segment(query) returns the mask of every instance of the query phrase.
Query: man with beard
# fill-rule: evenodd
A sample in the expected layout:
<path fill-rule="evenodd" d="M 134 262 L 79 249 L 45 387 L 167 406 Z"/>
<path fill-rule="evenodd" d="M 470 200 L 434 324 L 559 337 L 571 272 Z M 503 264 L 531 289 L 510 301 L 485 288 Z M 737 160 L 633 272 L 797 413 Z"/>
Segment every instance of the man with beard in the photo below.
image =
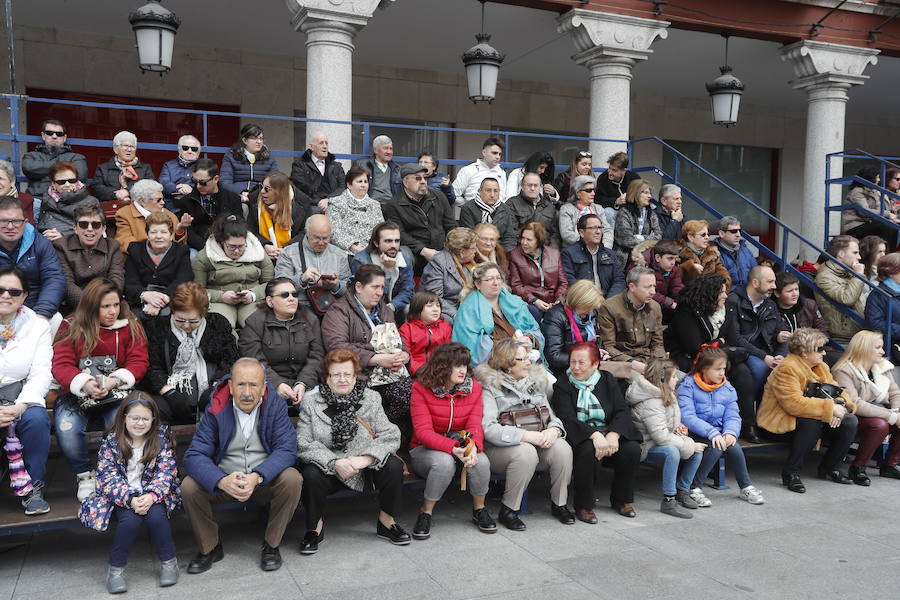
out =
<path fill-rule="evenodd" d="M 413 267 L 413 258 L 409 249 L 400 247 L 400 226 L 394 221 L 385 221 L 374 228 L 367 247 L 355 255 L 351 264 L 351 270 L 354 275 L 363 264 L 376 264 L 385 271 L 384 298 L 396 314 L 405 312 L 414 292 Z"/>

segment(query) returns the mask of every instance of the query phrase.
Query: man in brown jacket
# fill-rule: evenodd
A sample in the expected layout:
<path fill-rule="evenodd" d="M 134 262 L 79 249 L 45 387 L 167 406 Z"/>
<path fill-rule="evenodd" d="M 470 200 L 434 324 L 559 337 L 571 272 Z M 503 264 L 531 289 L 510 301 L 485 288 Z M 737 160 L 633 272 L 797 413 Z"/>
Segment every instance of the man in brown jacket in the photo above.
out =
<path fill-rule="evenodd" d="M 599 335 L 606 349 L 611 355 L 611 360 L 632 362 L 633 369 L 643 373 L 647 361 L 652 358 L 665 356 L 662 339 L 662 317 L 660 305 L 652 299 L 655 289 L 656 278 L 653 270 L 645 267 L 635 267 L 626 275 L 627 291 L 605 301 L 598 311 L 598 321 Z"/>

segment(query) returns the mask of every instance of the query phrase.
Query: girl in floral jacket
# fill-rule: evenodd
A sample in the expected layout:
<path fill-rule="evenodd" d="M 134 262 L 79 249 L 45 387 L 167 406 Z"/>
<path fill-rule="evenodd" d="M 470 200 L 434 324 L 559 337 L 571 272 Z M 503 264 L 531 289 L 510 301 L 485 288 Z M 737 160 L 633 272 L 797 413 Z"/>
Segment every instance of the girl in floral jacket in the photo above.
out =
<path fill-rule="evenodd" d="M 99 531 L 106 530 L 114 514 L 117 525 L 109 560 L 107 588 L 110 593 L 121 593 L 128 590 L 124 572 L 130 550 L 143 523 L 147 524 L 154 547 L 161 562 L 160 586 L 173 586 L 178 580 L 178 568 L 174 543 L 168 519 L 170 514 L 181 507 L 180 489 L 176 477 L 177 471 L 174 444 L 166 426 L 161 426 L 158 408 L 152 398 L 135 391 L 120 404 L 114 420 L 100 446 L 97 473 L 99 483 L 98 490 L 85 499 L 81 506 L 79 517 L 83 525 Z"/>

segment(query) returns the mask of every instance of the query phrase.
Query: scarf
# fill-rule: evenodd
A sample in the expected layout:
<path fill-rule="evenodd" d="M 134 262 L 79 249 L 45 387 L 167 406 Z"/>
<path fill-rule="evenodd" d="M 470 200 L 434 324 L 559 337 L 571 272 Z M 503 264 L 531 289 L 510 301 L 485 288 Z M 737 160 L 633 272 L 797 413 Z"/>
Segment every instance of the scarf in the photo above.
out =
<path fill-rule="evenodd" d="M 727 381 L 725 377 L 720 383 L 709 383 L 705 381 L 700 373 L 695 373 L 693 376 L 694 381 L 700 389 L 707 392 L 711 392 L 723 386 Z"/>
<path fill-rule="evenodd" d="M 15 316 L 11 319 L 9 323 L 4 324 L 0 324 L 0 349 L 5 349 L 9 341 L 13 340 L 22 329 L 28 320 L 23 307 L 20 307 Z"/>
<path fill-rule="evenodd" d="M 717 339 L 719 336 L 720 327 L 724 324 L 726 316 L 726 311 L 724 307 L 722 307 L 711 314 L 708 318 L 712 331 L 711 339 Z"/>
<path fill-rule="evenodd" d="M 71 192 L 60 193 L 53 185 L 50 185 L 47 192 L 50 197 L 57 202 L 62 202 L 66 203 L 67 200 L 73 199 L 77 199 L 79 200 L 86 197 L 86 193 L 81 193 L 86 187 L 80 180 L 75 185 L 75 189 Z"/>
<path fill-rule="evenodd" d="M 862 381 L 865 386 L 871 388 L 873 395 L 873 403 L 889 407 L 889 394 L 891 382 L 890 374 L 884 375 L 891 372 L 893 368 L 888 361 L 884 360 L 880 363 L 876 363 L 871 369 L 869 373 L 866 373 L 861 369 L 848 361 L 845 366 L 850 369 L 858 379 Z"/>
<path fill-rule="evenodd" d="M 183 159 L 179 156 L 177 159 L 177 163 L 182 167 L 184 168 L 188 168 L 192 166 L 196 161 L 196 159 L 192 161 L 187 161 Z"/>
<path fill-rule="evenodd" d="M 468 347 L 473 352 L 473 365 L 483 361 L 491 348 L 483 347 L 482 339 L 485 335 L 488 341 L 495 327 L 491 303 L 476 289 L 469 294 L 461 304 L 454 319 L 452 340 Z M 544 344 L 544 339 L 539 327 L 524 301 L 507 290 L 502 289 L 498 300 L 502 314 L 513 328 L 534 336 L 538 341 L 541 348 Z"/>
<path fill-rule="evenodd" d="M 467 395 L 471 393 L 472 389 L 472 376 L 466 375 L 465 379 L 460 383 L 455 385 L 449 389 L 442 385 L 431 390 L 437 398 L 452 396 L 456 394 L 460 394 Z"/>
<path fill-rule="evenodd" d="M 176 326 L 173 320 L 170 320 L 170 329 L 180 343 L 172 369 L 172 373 L 167 380 L 167 384 L 186 394 L 193 394 L 192 381 L 196 376 L 197 384 L 197 396 L 203 393 L 209 386 L 206 362 L 199 347 L 199 340 L 201 340 L 208 323 L 204 317 L 196 330 L 189 334 Z"/>
<path fill-rule="evenodd" d="M 571 368 L 566 370 L 569 381 L 578 391 L 578 395 L 576 405 L 576 416 L 579 421 L 594 427 L 604 427 L 606 424 L 606 416 L 601 404 L 593 393 L 594 387 L 601 378 L 601 374 L 599 370 L 595 370 L 587 380 L 578 380 L 572 376 Z"/>
<path fill-rule="evenodd" d="M 482 211 L 481 222 L 484 223 L 493 223 L 493 215 L 500 205 L 499 201 L 492 206 L 487 205 L 480 197 L 476 196 L 474 200 L 477 207 Z"/>
<path fill-rule="evenodd" d="M 127 178 L 135 181 L 139 179 L 139 177 L 134 167 L 139 161 L 137 157 L 127 162 L 122 161 L 115 155 L 114 160 L 116 166 L 121 170 L 120 178 Z"/>
<path fill-rule="evenodd" d="M 896 294 L 900 294 L 900 284 L 892 279 L 888 278 L 884 280 L 884 285 L 889 289 Z"/>
<path fill-rule="evenodd" d="M 264 237 L 274 244 L 276 248 L 282 248 L 287 245 L 291 238 L 291 234 L 290 230 L 282 227 L 274 222 L 269 210 L 264 206 L 262 202 L 258 202 L 258 211 L 259 233 Z"/>
<path fill-rule="evenodd" d="M 21 497 L 27 496 L 31 492 L 33 488 L 32 480 L 25 467 L 22 453 L 23 447 L 20 441 L 16 435 L 15 426 L 15 421 L 7 427 L 6 440 L 4 446 L 4 450 L 7 456 L 9 468 L 10 485 L 15 495 Z"/>
<path fill-rule="evenodd" d="M 590 311 L 586 316 L 583 323 L 582 318 L 571 310 L 568 306 L 564 306 L 572 331 L 572 336 L 573 344 L 583 342 L 587 337 L 587 341 L 594 341 L 596 338 L 596 332 L 594 320 L 594 311 Z M 582 336 L 579 326 L 580 324 L 585 330 L 585 334 Z"/>
<path fill-rule="evenodd" d="M 357 433 L 358 427 L 358 422 L 355 415 L 361 404 L 366 384 L 358 380 L 349 394 L 342 396 L 335 394 L 328 385 L 319 386 L 320 395 L 333 414 L 330 415 L 332 420 L 332 447 L 342 452 L 346 452 L 349 445 Z"/>

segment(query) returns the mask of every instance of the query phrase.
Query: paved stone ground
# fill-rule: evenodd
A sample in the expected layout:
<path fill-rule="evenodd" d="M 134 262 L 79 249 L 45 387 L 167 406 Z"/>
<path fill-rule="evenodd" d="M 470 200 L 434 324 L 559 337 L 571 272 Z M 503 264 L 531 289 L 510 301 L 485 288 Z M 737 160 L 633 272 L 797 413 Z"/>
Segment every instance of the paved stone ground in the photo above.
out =
<path fill-rule="evenodd" d="M 598 508 L 599 525 L 563 526 L 549 516 L 544 477 L 531 484 L 531 514 L 522 516 L 529 529 L 521 534 L 502 529 L 495 535 L 480 534 L 469 521 L 469 500 L 456 490 L 437 506 L 432 539 L 397 548 L 375 537 L 376 498 L 338 500 L 331 502 L 325 540 L 316 556 L 299 556 L 298 545 L 303 533 L 302 514 L 297 514 L 282 546 L 283 569 L 267 574 L 258 569 L 260 529 L 256 511 L 219 513 L 226 558 L 205 575 L 186 575 L 183 568 L 196 551 L 187 519 L 182 515 L 173 521 L 182 573 L 180 584 L 164 590 L 156 587 L 157 565 L 145 536 L 134 550 L 129 566 L 130 598 L 286 599 L 291 598 L 392 600 L 443 599 L 579 600 L 593 598 L 761 599 L 900 598 L 900 522 L 896 510 L 900 496 L 900 482 L 873 477 L 872 487 L 842 486 L 813 478 L 815 458 L 810 459 L 804 479 L 809 491 L 804 495 L 793 494 L 779 485 L 780 454 L 750 456 L 751 475 L 768 500 L 764 506 L 752 506 L 738 499 L 736 489 L 707 491 L 714 506 L 695 511 L 693 520 L 680 520 L 658 513 L 659 470 L 648 466 L 640 469 L 636 519 L 624 519 L 605 507 Z M 80 528 L 0 539 L 0 598 L 70 600 L 105 597 L 104 579 L 110 536 Z M 409 493 L 400 522 L 410 529 L 414 521 L 420 492 Z M 606 481 L 598 489 L 598 497 L 606 497 Z"/>

